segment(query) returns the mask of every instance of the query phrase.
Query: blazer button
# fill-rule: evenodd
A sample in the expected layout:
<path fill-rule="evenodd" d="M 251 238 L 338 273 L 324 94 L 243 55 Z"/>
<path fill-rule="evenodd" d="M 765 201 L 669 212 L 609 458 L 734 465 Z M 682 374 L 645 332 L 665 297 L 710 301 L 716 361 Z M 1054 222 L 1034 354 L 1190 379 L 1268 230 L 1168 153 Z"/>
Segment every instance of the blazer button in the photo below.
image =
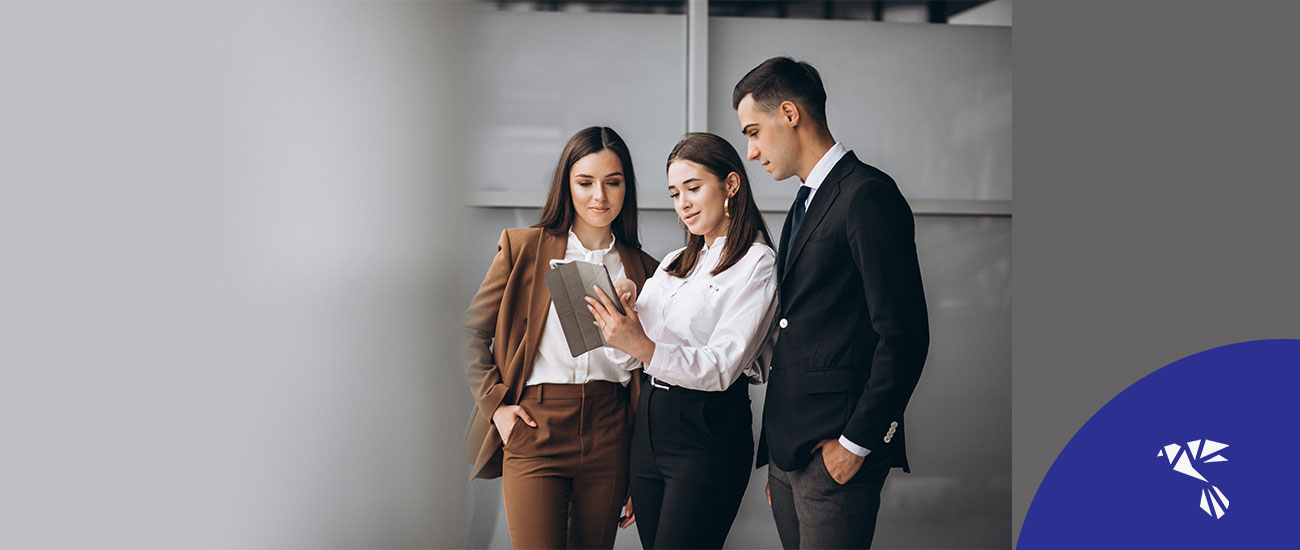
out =
<path fill-rule="evenodd" d="M 897 428 L 898 426 L 898 422 L 895 421 L 890 423 L 890 428 Z"/>
<path fill-rule="evenodd" d="M 779 324 L 780 328 L 784 329 L 788 326 L 788 322 L 787 319 L 783 318 L 779 320 Z"/>

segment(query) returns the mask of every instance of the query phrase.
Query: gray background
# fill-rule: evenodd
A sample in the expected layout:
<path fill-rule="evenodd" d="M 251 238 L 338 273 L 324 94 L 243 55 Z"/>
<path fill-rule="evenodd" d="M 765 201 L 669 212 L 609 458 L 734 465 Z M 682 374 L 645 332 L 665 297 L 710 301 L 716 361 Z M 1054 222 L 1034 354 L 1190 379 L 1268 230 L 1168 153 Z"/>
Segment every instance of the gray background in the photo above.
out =
<path fill-rule="evenodd" d="M 0 297 L 0 425 L 6 455 L 0 471 L 0 547 L 214 548 L 460 547 L 469 519 L 459 453 L 464 389 L 443 312 L 464 308 L 458 285 L 465 221 L 457 185 L 428 183 L 464 180 L 465 81 L 471 73 L 458 53 L 468 41 L 454 4 L 235 3 L 134 2 L 6 5 L 0 9 L 0 60 L 7 89 L 0 107 L 0 249 L 5 255 Z M 1134 380 L 1177 358 L 1224 343 L 1297 334 L 1296 185 L 1293 56 L 1299 7 L 1271 2 L 1177 2 L 1024 2 L 1017 16 L 1017 136 L 1012 426 L 1014 531 L 1051 460 L 1089 415 Z"/>
<path fill-rule="evenodd" d="M 1036 488 L 1060 450 L 1094 412 L 1131 383 L 1166 364 L 1199 351 L 1239 341 L 1300 336 L 1299 185 L 1295 167 L 1298 85 L 1293 65 L 1300 43 L 1294 30 L 1300 7 L 1293 3 L 1172 1 L 1166 2 L 1018 2 L 1017 3 L 1016 225 L 1013 236 L 1015 271 L 1013 318 L 1013 517 L 1017 534 Z"/>

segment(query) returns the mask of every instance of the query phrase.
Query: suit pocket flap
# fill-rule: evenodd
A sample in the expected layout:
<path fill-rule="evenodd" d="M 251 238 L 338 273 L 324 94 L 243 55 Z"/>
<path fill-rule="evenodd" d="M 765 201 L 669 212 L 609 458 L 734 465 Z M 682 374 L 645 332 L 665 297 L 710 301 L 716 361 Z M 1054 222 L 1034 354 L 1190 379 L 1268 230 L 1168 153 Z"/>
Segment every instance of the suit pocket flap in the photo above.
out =
<path fill-rule="evenodd" d="M 803 250 L 804 253 L 809 253 L 824 249 L 830 248 L 840 244 L 842 240 L 839 236 L 835 235 L 832 236 L 820 238 L 809 241 L 804 245 Z"/>
<path fill-rule="evenodd" d="M 803 385 L 807 393 L 859 393 L 862 389 L 862 382 L 861 377 L 857 371 L 845 368 L 834 368 L 830 369 L 805 371 L 802 375 Z"/>

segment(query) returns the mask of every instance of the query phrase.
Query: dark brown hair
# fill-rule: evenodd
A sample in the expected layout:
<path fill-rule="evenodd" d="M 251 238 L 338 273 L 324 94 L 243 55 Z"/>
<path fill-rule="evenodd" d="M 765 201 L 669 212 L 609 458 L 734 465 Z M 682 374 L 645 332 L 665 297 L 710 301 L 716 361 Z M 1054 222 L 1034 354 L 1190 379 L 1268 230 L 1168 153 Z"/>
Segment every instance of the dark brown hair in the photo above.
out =
<path fill-rule="evenodd" d="M 818 71 L 808 63 L 796 61 L 788 57 L 774 57 L 765 61 L 750 71 L 738 82 L 733 90 L 733 109 L 737 108 L 742 99 L 747 95 L 752 94 L 756 105 L 761 112 L 769 114 L 785 101 L 792 101 L 802 110 L 803 114 L 811 119 L 823 129 L 827 128 L 825 112 L 826 93 Z"/>
<path fill-rule="evenodd" d="M 612 223 L 611 228 L 616 240 L 637 251 L 641 248 L 638 232 L 638 218 L 635 177 L 629 151 L 623 139 L 611 128 L 593 126 L 581 130 L 572 136 L 564 148 L 555 169 L 546 201 L 539 222 L 533 226 L 541 228 L 553 235 L 564 235 L 569 233 L 575 214 L 570 186 L 570 173 L 574 164 L 585 156 L 605 150 L 614 152 L 621 161 L 625 194 L 621 210 Z"/>
<path fill-rule="evenodd" d="M 727 234 L 721 258 L 717 267 L 710 273 L 717 275 L 738 262 L 761 234 L 766 245 L 771 246 L 771 238 L 763 218 L 754 200 L 748 179 L 740 157 L 736 151 L 725 139 L 711 133 L 690 133 L 673 148 L 667 159 L 667 166 L 678 160 L 686 160 L 699 164 L 723 182 L 733 172 L 739 176 L 739 185 L 735 195 L 731 197 L 738 200 L 727 202 L 729 217 Z M 686 248 L 667 266 L 666 271 L 675 277 L 685 277 L 695 269 L 705 237 L 687 232 Z"/>

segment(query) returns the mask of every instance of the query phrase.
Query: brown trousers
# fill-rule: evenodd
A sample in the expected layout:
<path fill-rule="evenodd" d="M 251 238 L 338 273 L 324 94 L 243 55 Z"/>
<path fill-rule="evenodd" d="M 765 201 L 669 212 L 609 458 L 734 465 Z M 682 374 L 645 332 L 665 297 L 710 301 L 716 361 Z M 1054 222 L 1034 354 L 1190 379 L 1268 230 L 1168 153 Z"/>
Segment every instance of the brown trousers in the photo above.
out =
<path fill-rule="evenodd" d="M 626 388 L 616 383 L 597 381 L 584 384 L 542 384 L 525 388 L 518 403 L 538 424 L 534 429 L 517 418 L 504 448 L 503 493 L 512 547 L 518 549 L 613 548 L 620 511 L 628 495 L 628 457 L 630 442 L 630 407 Z"/>

